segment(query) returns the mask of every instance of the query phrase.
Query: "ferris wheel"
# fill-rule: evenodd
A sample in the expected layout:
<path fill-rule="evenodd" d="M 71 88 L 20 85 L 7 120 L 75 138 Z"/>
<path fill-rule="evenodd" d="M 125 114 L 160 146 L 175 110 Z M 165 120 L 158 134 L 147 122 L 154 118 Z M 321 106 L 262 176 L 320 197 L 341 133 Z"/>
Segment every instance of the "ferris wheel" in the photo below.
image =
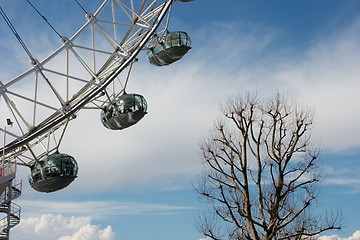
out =
<path fill-rule="evenodd" d="M 162 66 L 170 64 L 182 58 L 191 49 L 191 41 L 187 33 L 182 31 L 169 32 L 170 17 L 174 3 L 191 1 L 185 0 L 105 0 L 94 13 L 87 12 L 84 7 L 85 17 L 85 24 L 71 37 L 59 35 L 60 41 L 60 47 L 42 61 L 30 56 L 32 68 L 9 81 L 0 80 L 0 133 L 2 137 L 0 148 L 1 160 L 3 165 L 16 163 L 30 168 L 29 183 L 36 190 L 42 192 L 54 192 L 67 186 L 76 178 L 78 166 L 75 159 L 70 155 L 61 152 L 60 146 L 68 126 L 83 109 L 98 109 L 102 124 L 108 129 L 119 130 L 132 126 L 144 117 L 147 112 L 147 102 L 141 94 L 135 93 L 128 93 L 126 88 L 131 75 L 132 66 L 136 63 L 138 54 L 142 51 L 147 51 L 146 55 L 150 63 L 156 66 Z"/>

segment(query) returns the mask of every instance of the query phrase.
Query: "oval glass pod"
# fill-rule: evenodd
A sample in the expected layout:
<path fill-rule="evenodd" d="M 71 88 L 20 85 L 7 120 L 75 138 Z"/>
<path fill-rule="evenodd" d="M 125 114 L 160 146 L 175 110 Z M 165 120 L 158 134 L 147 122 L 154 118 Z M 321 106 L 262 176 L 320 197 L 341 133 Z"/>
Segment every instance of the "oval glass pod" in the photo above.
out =
<path fill-rule="evenodd" d="M 145 114 L 147 114 L 147 103 L 144 97 L 138 94 L 129 94 L 125 93 L 117 98 L 117 99 L 103 108 L 101 114 L 101 119 L 102 123 L 106 128 L 114 130 L 120 130 L 126 128 L 135 124 L 144 117 Z"/>

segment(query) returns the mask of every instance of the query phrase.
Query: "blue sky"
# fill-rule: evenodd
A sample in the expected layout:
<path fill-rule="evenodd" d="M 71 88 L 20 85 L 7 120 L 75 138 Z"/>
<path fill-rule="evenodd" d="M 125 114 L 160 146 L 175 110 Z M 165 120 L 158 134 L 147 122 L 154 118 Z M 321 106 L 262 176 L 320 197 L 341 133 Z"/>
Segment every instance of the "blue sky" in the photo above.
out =
<path fill-rule="evenodd" d="M 268 96 L 277 91 L 297 100 L 301 104 L 315 108 L 316 120 L 312 135 L 315 141 L 322 142 L 321 171 L 326 178 L 322 184 L 323 193 L 316 207 L 316 212 L 325 213 L 326 209 L 342 210 L 347 224 L 343 230 L 326 234 L 336 236 L 321 239 L 360 239 L 359 203 L 360 199 L 360 130 L 359 126 L 360 52 L 360 2 L 356 0 L 279 0 L 275 1 L 211 0 L 197 0 L 188 3 L 175 2 L 170 29 L 187 31 L 192 39 L 192 50 L 180 61 L 165 68 L 157 68 L 147 63 L 143 53 L 133 70 L 129 84 L 130 88 L 146 97 L 149 104 L 149 113 L 137 125 L 119 132 L 109 131 L 101 126 L 98 112 L 93 111 L 81 112 L 76 120 L 69 126 L 62 149 L 76 158 L 80 167 L 78 178 L 66 189 L 50 194 L 38 193 L 31 189 L 27 182 L 28 169 L 20 168 L 17 176 L 23 180 L 23 195 L 15 202 L 22 206 L 22 223 L 11 231 L 13 239 L 55 239 L 67 240 L 76 239 L 168 240 L 197 240 L 203 238 L 196 228 L 196 222 L 203 207 L 192 187 L 201 173 L 200 156 L 197 143 L 206 136 L 219 112 L 220 103 L 237 94 L 252 91 Z M 24 1 L 16 0 L 1 4 L 34 56 L 40 59 L 45 57 L 58 47 L 58 38 Z M 52 24 L 65 35 L 72 35 L 84 21 L 83 12 L 71 1 L 34 1 Z M 2 40 L 0 44 L 0 77 L 5 81 L 27 69 L 29 60 L 4 23 L 0 23 L 0 31 Z M 101 1 L 81 1 L 89 11 L 94 11 Z"/>

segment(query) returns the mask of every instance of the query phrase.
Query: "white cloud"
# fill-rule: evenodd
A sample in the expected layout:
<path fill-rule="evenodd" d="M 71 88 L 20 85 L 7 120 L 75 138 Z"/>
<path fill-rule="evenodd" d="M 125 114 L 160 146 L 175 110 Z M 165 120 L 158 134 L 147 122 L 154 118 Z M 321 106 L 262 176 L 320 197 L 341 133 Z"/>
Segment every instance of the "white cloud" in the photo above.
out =
<path fill-rule="evenodd" d="M 358 80 L 360 75 L 360 69 L 354 64 L 360 60 L 360 48 L 355 39 L 359 38 L 360 21 L 353 24 L 354 25 L 345 30 L 341 30 L 332 36 L 323 36 L 322 41 L 316 44 L 302 55 L 294 59 L 296 60 L 291 59 L 281 67 L 275 75 L 287 90 L 293 92 L 300 102 L 304 102 L 315 106 L 317 125 L 314 130 L 315 136 L 320 138 L 324 147 L 332 149 L 344 149 L 359 146 L 359 142 L 356 137 L 360 134 L 360 129 L 356 126 L 360 119 L 360 113 L 356 111 L 359 98 L 357 89 L 360 89 L 360 84 Z"/>
<path fill-rule="evenodd" d="M 38 217 L 22 218 L 20 224 L 11 231 L 11 238 L 16 239 L 39 240 L 109 240 L 115 240 L 115 233 L 110 226 L 103 228 L 97 225 L 93 225 L 91 222 L 91 217 L 66 217 L 62 215 L 44 214 Z"/>
<path fill-rule="evenodd" d="M 338 236 L 339 235 L 323 236 L 319 237 L 319 240 L 360 240 L 360 230 L 357 230 L 357 231 L 353 233 L 353 235 L 346 238 L 347 237 L 343 238 Z"/>
<path fill-rule="evenodd" d="M 358 107 L 357 103 L 360 99 L 358 94 L 360 70 L 356 63 L 360 61 L 360 48 L 356 40 L 359 38 L 360 21 L 356 21 L 347 28 L 335 31 L 330 34 L 325 32 L 307 49 L 297 53 L 286 45 L 282 48 L 277 47 L 272 51 L 268 51 L 276 41 L 277 33 L 271 33 L 267 30 L 257 29 L 266 32 L 262 35 L 250 33 L 258 38 L 252 38 L 252 44 L 248 43 L 247 47 L 241 48 L 245 43 L 222 45 L 220 41 L 213 41 L 215 48 L 206 47 L 211 54 L 219 57 L 215 63 L 208 63 L 208 69 L 214 69 L 224 73 L 225 78 L 219 78 L 225 85 L 241 92 L 251 89 L 255 89 L 261 94 L 268 95 L 277 90 L 297 99 L 301 105 L 315 106 L 316 122 L 313 137 L 320 139 L 323 147 L 337 150 L 359 146 L 358 138 L 360 131 L 357 125 L 360 120 L 360 113 L 356 111 Z M 221 33 L 214 31 L 227 40 L 226 36 L 231 36 L 231 39 L 247 39 L 246 33 L 241 33 L 232 25 L 232 31 Z M 249 49 L 254 49 L 253 56 L 249 56 Z M 224 54 L 226 58 L 232 56 L 231 60 L 223 61 Z M 244 54 L 246 59 L 252 59 L 244 63 Z M 265 43 L 265 47 L 256 48 L 257 44 L 262 47 Z M 261 42 L 261 39 L 271 39 L 266 41 Z M 243 26 L 237 25 L 238 29 Z"/>

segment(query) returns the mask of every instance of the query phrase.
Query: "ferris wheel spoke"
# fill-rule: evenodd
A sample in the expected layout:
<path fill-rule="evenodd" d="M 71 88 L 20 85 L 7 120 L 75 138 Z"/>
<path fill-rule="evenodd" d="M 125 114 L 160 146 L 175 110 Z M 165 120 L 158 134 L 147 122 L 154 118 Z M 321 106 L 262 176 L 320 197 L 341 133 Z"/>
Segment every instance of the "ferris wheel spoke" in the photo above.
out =
<path fill-rule="evenodd" d="M 86 72 L 90 75 L 92 79 L 95 79 L 99 81 L 97 77 L 95 72 L 92 71 L 91 67 L 89 67 L 84 59 L 72 48 L 70 48 L 70 50 L 79 62 Z"/>
<path fill-rule="evenodd" d="M 47 104 L 43 102 L 37 101 L 36 100 L 36 99 L 31 98 L 15 93 L 16 92 L 7 91 L 7 93 L 14 96 L 22 99 L 32 103 L 38 105 L 42 106 L 51 110 L 57 111 L 58 109 L 58 108 Z M 16 109 L 16 107 L 11 100 L 8 99 L 10 98 L 6 98 L 6 101 L 12 109 Z M 21 115 L 20 112 L 21 111 L 18 111 L 19 115 Z"/>
<path fill-rule="evenodd" d="M 82 78 L 77 77 L 69 74 L 67 73 L 62 73 L 57 71 L 51 70 L 53 69 L 44 68 L 44 71 L 47 72 L 57 75 L 58 75 L 62 77 L 69 78 L 69 79 L 85 83 L 89 83 L 89 81 Z"/>
<path fill-rule="evenodd" d="M 27 129 L 30 129 L 31 125 L 27 122 L 25 118 L 20 112 L 17 108 L 13 101 L 11 101 L 7 94 L 3 93 L 2 95 L 5 102 L 7 106 L 10 111 L 11 114 L 15 120 L 21 132 L 24 134 L 24 131 L 22 125 L 25 125 Z M 21 124 L 19 123 L 19 119 L 20 119 L 23 124 Z M 11 94 L 10 91 L 9 93 Z"/>
<path fill-rule="evenodd" d="M 133 3 L 131 7 L 129 7 L 123 3 L 117 1 L 119 5 L 123 10 L 129 19 L 129 20 L 134 21 L 132 20 L 136 19 L 136 25 L 145 26 L 145 28 L 150 28 L 150 23 L 149 25 L 145 18 L 143 18 L 142 14 L 143 10 L 145 13 L 147 9 L 148 10 L 154 7 L 155 1 L 151 3 L 145 11 L 144 10 L 145 5 L 144 3 L 136 13 L 135 9 L 133 7 Z M 142 21 L 144 25 L 140 25 L 139 21 Z"/>
<path fill-rule="evenodd" d="M 63 109 L 65 106 L 65 102 L 61 95 L 60 94 L 56 89 L 49 79 L 46 77 L 41 68 L 41 71 L 39 71 L 40 74 L 43 79 L 47 84 L 49 88 L 50 88 L 52 93 L 54 94 L 61 105 Z M 38 77 L 38 73 L 36 71 L 36 78 Z"/>
<path fill-rule="evenodd" d="M 112 47 L 112 49 L 117 49 L 121 50 L 120 54 L 124 57 L 127 57 L 129 54 L 118 42 L 103 29 L 100 25 L 95 23 L 95 25 L 103 35 L 107 41 Z"/>

